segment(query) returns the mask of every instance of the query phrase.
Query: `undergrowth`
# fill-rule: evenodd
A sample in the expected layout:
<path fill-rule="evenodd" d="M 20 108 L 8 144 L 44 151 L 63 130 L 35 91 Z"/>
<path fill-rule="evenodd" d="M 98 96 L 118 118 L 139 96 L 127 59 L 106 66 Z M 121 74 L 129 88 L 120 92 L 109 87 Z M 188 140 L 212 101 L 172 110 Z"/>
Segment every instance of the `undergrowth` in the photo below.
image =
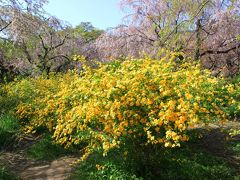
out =
<path fill-rule="evenodd" d="M 15 147 L 14 146 L 14 142 L 15 143 L 17 142 L 15 141 L 18 133 L 19 133 L 19 125 L 17 119 L 11 115 L 7 114 L 9 115 L 2 114 L 4 115 L 0 115 L 0 150 L 11 148 Z"/>
<path fill-rule="evenodd" d="M 46 133 L 42 138 L 42 139 L 32 146 L 27 150 L 27 154 L 29 157 L 34 159 L 37 160 L 51 161 L 56 159 L 62 156 L 70 155 L 79 152 L 75 149 L 66 149 L 58 144 L 55 144 L 52 139 L 50 134 L 48 133 Z"/>
<path fill-rule="evenodd" d="M 97 179 L 101 180 L 106 179 L 116 179 L 120 180 L 131 179 L 137 180 L 138 179 L 150 180 L 155 179 L 177 179 L 181 180 L 204 179 L 214 180 L 223 179 L 239 179 L 240 177 L 238 171 L 225 160 L 206 151 L 193 143 L 186 143 L 181 149 L 167 149 L 160 147 L 153 147 L 151 146 L 145 147 L 145 155 L 138 148 L 126 155 L 124 151 L 118 150 L 111 151 L 107 157 L 103 157 L 100 153 L 95 153 L 88 158 L 85 162 L 80 163 L 75 173 L 71 178 L 72 180 L 83 179 L 89 180 L 92 179 Z"/>

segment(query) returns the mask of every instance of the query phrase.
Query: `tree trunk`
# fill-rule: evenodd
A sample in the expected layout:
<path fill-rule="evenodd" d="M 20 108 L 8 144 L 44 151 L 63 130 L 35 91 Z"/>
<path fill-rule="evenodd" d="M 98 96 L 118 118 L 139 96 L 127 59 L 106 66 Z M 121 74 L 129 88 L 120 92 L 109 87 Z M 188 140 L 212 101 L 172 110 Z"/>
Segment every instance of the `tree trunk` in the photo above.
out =
<path fill-rule="evenodd" d="M 201 39 L 200 35 L 201 27 L 201 19 L 197 19 L 196 26 L 196 40 L 195 51 L 195 55 L 194 59 L 196 60 L 199 60 L 200 56 Z"/>

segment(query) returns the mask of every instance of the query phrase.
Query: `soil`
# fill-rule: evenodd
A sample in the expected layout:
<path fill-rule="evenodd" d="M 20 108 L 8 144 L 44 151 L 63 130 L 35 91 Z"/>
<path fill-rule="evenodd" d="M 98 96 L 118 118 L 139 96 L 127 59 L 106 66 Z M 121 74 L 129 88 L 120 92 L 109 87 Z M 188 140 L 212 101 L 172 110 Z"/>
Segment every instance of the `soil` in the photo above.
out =
<path fill-rule="evenodd" d="M 4 152 L 0 152 L 0 162 L 2 163 L 9 168 L 11 172 L 19 177 L 19 179 L 26 180 L 63 180 L 68 179 L 68 178 L 71 174 L 73 170 L 73 166 L 71 164 L 78 160 L 80 158 L 76 156 L 67 156 L 61 157 L 55 160 L 50 162 L 46 161 L 38 161 L 30 158 L 26 156 L 26 152 L 29 147 L 38 141 L 39 138 L 33 137 L 25 137 L 15 149 L 13 148 L 8 148 L 8 150 Z"/>
<path fill-rule="evenodd" d="M 232 137 L 229 134 L 229 130 L 232 129 L 236 129 L 240 130 L 240 121 L 231 121 L 221 126 L 212 124 L 210 124 L 208 128 L 205 132 L 203 136 L 198 142 L 198 146 L 199 146 L 204 149 L 208 152 L 214 155 L 214 156 L 224 158 L 227 163 L 231 165 L 237 169 L 239 169 L 239 176 L 240 174 L 240 156 L 238 155 L 230 148 L 229 147 L 231 142 L 236 142 L 240 141 L 240 135 L 239 135 Z"/>

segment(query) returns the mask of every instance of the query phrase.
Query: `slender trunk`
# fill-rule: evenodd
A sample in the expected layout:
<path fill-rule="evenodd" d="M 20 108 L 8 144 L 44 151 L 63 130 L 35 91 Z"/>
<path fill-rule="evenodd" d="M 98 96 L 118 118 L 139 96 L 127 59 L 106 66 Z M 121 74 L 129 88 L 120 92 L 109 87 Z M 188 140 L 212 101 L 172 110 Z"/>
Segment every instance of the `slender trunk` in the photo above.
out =
<path fill-rule="evenodd" d="M 199 60 L 200 56 L 201 39 L 200 35 L 201 27 L 201 19 L 198 19 L 196 23 L 196 37 L 195 52 L 195 56 L 194 58 L 195 60 Z"/>

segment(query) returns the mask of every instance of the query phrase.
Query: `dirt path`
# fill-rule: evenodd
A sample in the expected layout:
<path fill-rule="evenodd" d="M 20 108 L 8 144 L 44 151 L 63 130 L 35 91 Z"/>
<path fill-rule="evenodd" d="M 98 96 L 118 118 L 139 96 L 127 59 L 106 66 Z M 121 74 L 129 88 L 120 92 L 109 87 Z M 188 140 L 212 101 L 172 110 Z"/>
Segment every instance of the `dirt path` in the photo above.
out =
<path fill-rule="evenodd" d="M 0 164 L 2 164 L 8 167 L 12 173 L 20 178 L 20 179 L 25 180 L 64 180 L 68 178 L 72 172 L 73 170 L 73 166 L 71 166 L 72 163 L 79 159 L 77 156 L 64 156 L 50 162 L 48 161 L 39 161 L 31 159 L 26 156 L 26 152 L 30 147 L 41 139 L 41 136 L 37 137 L 31 136 L 25 136 L 27 137 L 23 137 L 23 138 L 15 148 L 7 148 L 4 152 L 0 152 Z"/>
<path fill-rule="evenodd" d="M 20 179 L 27 180 L 63 180 L 67 179 L 70 175 L 73 169 L 74 168 L 71 166 L 71 162 L 72 163 L 78 159 L 75 157 L 68 156 L 60 158 L 51 162 L 40 162 L 29 159 L 25 156 L 23 152 L 19 152 L 15 153 L 6 152 L 0 154 L 0 162 L 2 162 L 9 167 L 12 172 L 20 177 Z"/>
<path fill-rule="evenodd" d="M 67 179 L 70 175 L 72 171 L 72 167 L 69 165 L 72 163 L 77 159 L 73 157 L 63 157 L 61 158 L 51 162 L 44 165 L 38 165 L 34 166 L 34 165 L 29 167 L 22 172 L 21 171 L 20 177 L 23 179 L 35 179 L 54 180 L 63 180 Z"/>
<path fill-rule="evenodd" d="M 208 128 L 205 131 L 203 137 L 198 141 L 198 145 L 202 148 L 206 150 L 208 152 L 216 156 L 216 157 L 220 157 L 222 158 L 231 165 L 235 167 L 237 169 L 239 169 L 239 176 L 240 174 L 240 156 L 238 155 L 229 147 L 230 143 L 236 142 L 240 142 L 240 135 L 235 135 L 237 136 L 232 137 L 229 135 L 230 129 L 233 129 L 240 130 L 240 121 L 230 121 L 223 125 L 209 124 Z"/>

